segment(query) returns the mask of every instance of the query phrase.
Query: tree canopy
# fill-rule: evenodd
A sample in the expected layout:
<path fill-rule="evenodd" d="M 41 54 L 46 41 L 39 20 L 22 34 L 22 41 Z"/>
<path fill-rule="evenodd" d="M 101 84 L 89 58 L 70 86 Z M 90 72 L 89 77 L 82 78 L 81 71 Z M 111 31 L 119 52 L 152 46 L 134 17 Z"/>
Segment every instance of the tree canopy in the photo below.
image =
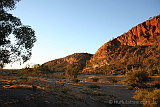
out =
<path fill-rule="evenodd" d="M 15 4 L 21 0 L 0 0 L 0 67 L 4 68 L 4 65 L 13 62 L 20 61 L 20 63 L 23 63 L 29 60 L 32 54 L 32 48 L 34 45 L 34 44 L 36 41 L 35 31 L 29 26 L 27 25 L 23 25 L 20 19 L 16 17 L 9 13 L 7 12 L 10 10 L 16 9 L 15 8 Z"/>

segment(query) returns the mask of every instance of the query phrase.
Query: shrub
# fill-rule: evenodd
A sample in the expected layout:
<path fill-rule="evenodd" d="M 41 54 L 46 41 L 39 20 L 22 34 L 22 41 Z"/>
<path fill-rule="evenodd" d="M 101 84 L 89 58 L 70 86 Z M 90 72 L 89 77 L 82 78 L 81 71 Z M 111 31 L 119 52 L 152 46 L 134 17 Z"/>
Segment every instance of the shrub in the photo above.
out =
<path fill-rule="evenodd" d="M 108 80 L 110 83 L 117 83 L 119 81 L 115 78 L 113 78 L 109 77 Z"/>
<path fill-rule="evenodd" d="M 46 84 L 42 87 L 44 87 L 44 89 L 49 91 L 52 87 L 52 85 L 50 84 Z"/>
<path fill-rule="evenodd" d="M 143 90 L 139 89 L 135 92 L 136 94 L 133 98 L 142 102 L 142 104 L 146 107 L 159 107 L 160 105 L 160 89 L 157 89 L 151 92 L 150 92 L 146 90 Z"/>
<path fill-rule="evenodd" d="M 26 75 L 22 75 L 21 74 L 20 79 L 24 81 L 28 81 L 28 76 Z"/>
<path fill-rule="evenodd" d="M 155 86 L 153 87 L 160 89 L 160 84 L 155 84 Z"/>
<path fill-rule="evenodd" d="M 33 69 L 31 68 L 23 68 L 25 69 L 21 69 L 21 73 L 23 74 L 32 73 L 33 71 Z"/>
<path fill-rule="evenodd" d="M 99 80 L 99 78 L 92 78 L 92 82 L 98 82 Z"/>
<path fill-rule="evenodd" d="M 145 83 L 146 83 L 151 79 L 148 75 L 148 73 L 146 73 L 146 72 L 139 69 L 140 70 L 136 70 L 130 71 L 126 74 L 126 82 L 128 83 L 129 87 L 135 88 L 136 87 L 140 87 L 138 88 L 146 86 Z"/>
<path fill-rule="evenodd" d="M 160 80 L 154 80 L 152 83 L 154 87 L 159 89 L 160 87 Z"/>
<path fill-rule="evenodd" d="M 33 66 L 33 70 L 32 74 L 47 74 L 52 72 L 48 69 L 48 66 L 36 64 L 36 65 Z"/>
<path fill-rule="evenodd" d="M 66 94 L 70 91 L 72 90 L 68 87 L 66 86 L 64 86 L 60 89 L 63 94 Z"/>
<path fill-rule="evenodd" d="M 77 78 L 77 76 L 80 71 L 80 65 L 76 63 L 72 63 L 74 64 L 70 64 L 66 67 L 65 72 L 64 74 L 66 74 L 64 75 L 70 78 Z"/>
<path fill-rule="evenodd" d="M 78 83 L 80 80 L 76 78 L 74 78 L 70 80 L 74 83 Z"/>
<path fill-rule="evenodd" d="M 158 74 L 158 70 L 148 70 L 147 72 L 150 76 L 154 76 L 154 75 Z"/>
<path fill-rule="evenodd" d="M 60 72 L 56 72 L 56 73 L 51 74 L 53 75 L 49 75 L 54 78 L 61 79 L 65 79 L 65 77 L 64 73 Z"/>

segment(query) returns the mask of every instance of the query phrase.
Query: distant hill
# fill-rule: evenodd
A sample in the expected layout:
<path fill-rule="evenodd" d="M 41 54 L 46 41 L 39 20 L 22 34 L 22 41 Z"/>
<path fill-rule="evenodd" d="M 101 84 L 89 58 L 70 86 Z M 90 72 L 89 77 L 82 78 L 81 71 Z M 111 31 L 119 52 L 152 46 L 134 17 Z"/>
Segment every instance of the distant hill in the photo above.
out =
<path fill-rule="evenodd" d="M 79 67 L 83 74 L 84 73 L 93 73 L 114 74 L 124 74 L 130 70 L 135 69 L 142 69 L 150 73 L 151 75 L 155 73 L 159 73 L 160 75 L 160 15 L 159 15 L 141 23 L 129 30 L 129 31 L 114 39 L 109 41 L 100 47 L 96 53 L 94 55 L 86 53 L 77 53 L 67 56 L 63 58 L 57 59 L 45 63 L 42 65 L 48 66 L 49 70 L 54 71 L 65 71 L 66 67 L 70 64 L 76 63 L 81 67 Z"/>
<path fill-rule="evenodd" d="M 93 56 L 87 64 L 83 71 L 85 73 L 108 73 L 115 74 L 115 73 L 119 74 L 123 74 L 128 71 L 128 70 L 141 68 L 149 72 L 160 72 L 160 15 L 158 15 L 134 27 L 127 32 L 120 36 L 106 43 L 98 49 L 98 50 Z"/>
<path fill-rule="evenodd" d="M 52 71 L 65 71 L 66 68 L 68 64 L 72 64 L 75 63 L 79 64 L 80 68 L 81 71 L 85 66 L 87 61 L 91 59 L 90 58 L 94 55 L 86 53 L 74 53 L 74 54 L 67 56 L 63 58 L 57 59 L 44 63 L 43 65 L 48 66 L 48 69 Z"/>

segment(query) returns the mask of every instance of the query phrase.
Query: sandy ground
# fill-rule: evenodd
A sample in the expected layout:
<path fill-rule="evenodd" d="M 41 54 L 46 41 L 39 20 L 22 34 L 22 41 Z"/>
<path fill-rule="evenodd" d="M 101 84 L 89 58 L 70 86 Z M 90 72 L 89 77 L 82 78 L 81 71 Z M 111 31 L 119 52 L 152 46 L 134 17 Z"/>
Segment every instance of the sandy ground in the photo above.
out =
<path fill-rule="evenodd" d="M 81 81 L 77 83 L 75 83 L 67 79 L 63 79 L 58 77 L 54 77 L 50 76 L 44 77 L 29 76 L 27 81 L 21 80 L 20 80 L 18 76 L 14 75 L 10 76 L 6 75 L 1 75 L 0 78 L 0 107 L 137 107 L 142 105 L 133 104 L 137 101 L 132 98 L 134 95 L 134 91 L 136 90 L 129 90 L 127 89 L 127 85 L 125 83 L 118 82 L 121 80 L 125 77 L 123 76 L 119 76 L 117 77 L 118 83 L 108 83 L 106 77 L 102 76 L 96 76 L 88 75 L 80 76 L 77 78 Z M 20 85 L 21 84 L 26 84 L 30 86 L 33 84 L 39 88 L 35 91 L 33 91 L 31 87 L 26 89 L 24 88 L 6 89 L 2 88 L 6 85 L 10 85 L 12 86 L 16 85 Z M 91 78 L 100 78 L 98 82 L 93 82 Z M 128 102 L 131 101 L 133 102 Z"/>
<path fill-rule="evenodd" d="M 58 107 L 57 105 L 53 103 L 54 99 L 55 98 L 50 95 L 42 91 L 38 91 L 34 92 L 33 90 L 23 89 L 0 89 L 0 107 Z"/>

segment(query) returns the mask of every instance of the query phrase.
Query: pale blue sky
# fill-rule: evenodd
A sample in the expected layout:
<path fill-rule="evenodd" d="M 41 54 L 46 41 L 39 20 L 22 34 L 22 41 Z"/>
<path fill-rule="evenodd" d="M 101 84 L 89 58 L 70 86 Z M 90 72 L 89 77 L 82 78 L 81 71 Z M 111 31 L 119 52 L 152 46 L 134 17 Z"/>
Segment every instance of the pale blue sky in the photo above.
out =
<path fill-rule="evenodd" d="M 115 37 L 119 36 L 133 27 L 142 22 L 149 19 L 149 18 L 154 16 L 160 14 L 160 0 L 22 0 L 15 6 L 18 7 L 14 10 L 9 12 L 20 18 L 24 25 L 29 25 L 36 31 L 37 41 L 34 47 L 32 52 L 33 54 L 31 60 L 26 63 L 30 63 L 41 64 L 47 61 L 63 57 L 75 53 L 86 52 L 94 54 L 104 43 Z M 24 65 L 20 66 L 16 64 L 12 64 L 12 67 L 8 64 L 7 68 L 20 68 L 26 66 Z"/>

